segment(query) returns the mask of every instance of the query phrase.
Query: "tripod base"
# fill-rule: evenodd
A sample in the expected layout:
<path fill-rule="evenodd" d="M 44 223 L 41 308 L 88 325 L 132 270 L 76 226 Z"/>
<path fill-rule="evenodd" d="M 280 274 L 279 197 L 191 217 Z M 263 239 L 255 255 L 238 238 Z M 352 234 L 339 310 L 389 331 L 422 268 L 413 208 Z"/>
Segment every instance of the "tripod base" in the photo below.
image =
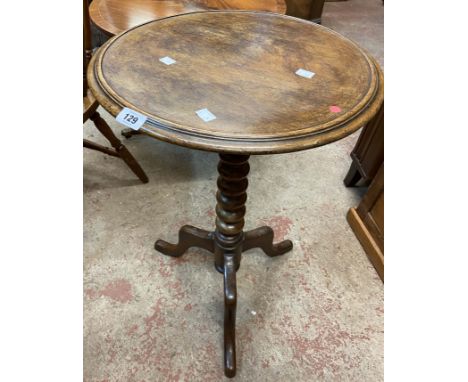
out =
<path fill-rule="evenodd" d="M 240 266 L 242 252 L 255 248 L 260 248 L 270 257 L 279 256 L 291 250 L 293 246 L 289 239 L 273 245 L 274 232 L 270 227 L 266 226 L 245 232 L 243 230 L 248 181 L 247 177 L 249 170 L 248 155 L 240 155 L 220 154 L 220 159 L 218 167 L 219 176 L 217 181 L 216 230 L 211 232 L 187 225 L 179 229 L 179 239 L 177 244 L 172 244 L 159 239 L 155 244 L 155 249 L 168 256 L 179 257 L 190 247 L 197 247 L 202 248 L 214 254 L 215 268 L 224 275 L 224 298 L 225 302 L 224 329 L 224 368 L 226 377 L 232 377 L 236 374 L 235 322 L 237 298 L 236 281 L 236 272 Z"/>
<path fill-rule="evenodd" d="M 177 244 L 172 244 L 162 240 L 158 240 L 155 244 L 155 249 L 165 255 L 173 257 L 181 257 L 190 247 L 196 247 L 204 249 L 214 254 L 215 252 L 215 232 L 206 231 L 190 225 L 185 225 L 179 229 L 179 239 Z M 277 244 L 273 244 L 274 233 L 271 227 L 267 226 L 263 226 L 253 230 L 245 232 L 241 245 L 241 252 L 254 248 L 260 248 L 267 256 L 272 257 L 281 255 L 289 251 L 294 247 L 290 240 L 285 240 Z M 224 267 L 220 267 L 215 264 L 215 268 L 221 273 L 224 273 Z M 240 268 L 237 265 L 236 271 Z"/>
<path fill-rule="evenodd" d="M 237 243 L 238 251 L 226 251 L 222 257 L 222 261 L 215 261 L 215 266 L 216 270 L 224 275 L 224 288 L 225 308 L 224 331 L 224 352 L 225 374 L 228 377 L 234 377 L 236 372 L 235 333 L 235 319 L 237 299 L 236 282 L 236 272 L 239 268 L 240 264 L 240 257 L 242 252 L 254 248 L 261 248 L 268 256 L 273 257 L 281 255 L 289 251 L 294 247 L 292 243 L 289 239 L 273 245 L 274 232 L 270 227 L 265 226 L 243 233 L 241 241 Z M 214 254 L 216 259 L 217 254 L 224 251 L 218 244 L 216 238 L 216 232 L 210 232 L 188 225 L 184 225 L 179 231 L 179 239 L 177 244 L 172 244 L 162 240 L 158 240 L 155 244 L 155 249 L 165 255 L 173 257 L 181 257 L 189 247 L 194 247 L 202 248 Z"/>

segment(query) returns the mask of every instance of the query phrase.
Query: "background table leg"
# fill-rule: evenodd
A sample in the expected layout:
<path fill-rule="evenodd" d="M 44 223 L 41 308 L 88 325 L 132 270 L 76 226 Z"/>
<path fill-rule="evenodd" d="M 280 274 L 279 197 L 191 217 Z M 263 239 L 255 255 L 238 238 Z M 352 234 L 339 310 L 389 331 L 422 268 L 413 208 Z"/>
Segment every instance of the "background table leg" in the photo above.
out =
<path fill-rule="evenodd" d="M 126 128 L 121 131 L 121 135 L 128 139 L 135 135 L 139 135 L 142 134 L 140 130 L 135 130 L 130 128 Z"/>

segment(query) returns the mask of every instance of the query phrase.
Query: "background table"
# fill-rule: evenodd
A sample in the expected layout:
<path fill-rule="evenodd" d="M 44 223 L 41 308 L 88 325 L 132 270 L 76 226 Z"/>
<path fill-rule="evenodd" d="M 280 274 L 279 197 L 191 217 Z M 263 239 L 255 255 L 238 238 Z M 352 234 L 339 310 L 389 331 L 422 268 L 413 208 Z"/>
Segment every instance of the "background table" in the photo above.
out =
<path fill-rule="evenodd" d="M 156 249 L 169 256 L 181 256 L 188 247 L 197 246 L 214 253 L 216 269 L 224 274 L 225 316 L 225 374 L 229 377 L 235 376 L 235 345 L 236 271 L 240 265 L 242 252 L 258 246 L 269 256 L 281 255 L 293 247 L 289 240 L 274 245 L 272 228 L 262 227 L 247 232 L 243 231 L 249 167 L 248 160 L 250 154 L 273 154 L 302 150 L 326 144 L 347 136 L 369 121 L 378 110 L 383 100 L 383 76 L 376 62 L 355 44 L 329 29 L 310 22 L 272 13 L 258 12 L 224 11 L 192 13 L 158 20 L 132 29 L 110 40 L 93 58 L 88 75 L 90 87 L 98 100 L 111 114 L 117 115 L 125 106 L 148 117 L 142 132 L 158 139 L 183 146 L 220 153 L 216 216 L 216 229 L 212 232 L 189 226 L 181 227 L 177 245 L 158 240 L 155 245 Z M 206 108 L 216 117 L 207 123 L 196 114 Z M 176 62 L 167 66 L 158 59 L 171 57 Z M 296 73 L 302 69 L 305 77 Z"/>
<path fill-rule="evenodd" d="M 106 34 L 112 36 L 138 25 L 152 20 L 189 12 L 208 10 L 254 10 L 275 12 L 284 14 L 286 11 L 286 5 L 284 0 L 93 0 L 90 6 L 90 15 L 94 24 Z"/>

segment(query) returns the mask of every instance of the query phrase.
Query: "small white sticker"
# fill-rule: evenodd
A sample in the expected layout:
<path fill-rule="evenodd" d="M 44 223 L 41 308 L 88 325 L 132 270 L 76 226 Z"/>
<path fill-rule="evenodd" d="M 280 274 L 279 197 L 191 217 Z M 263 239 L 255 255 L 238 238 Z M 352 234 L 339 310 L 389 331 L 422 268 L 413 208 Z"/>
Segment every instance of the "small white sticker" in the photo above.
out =
<path fill-rule="evenodd" d="M 207 108 L 196 111 L 196 113 L 203 121 L 208 122 L 212 121 L 212 120 L 216 119 L 216 116 L 209 111 Z"/>
<path fill-rule="evenodd" d="M 122 124 L 135 130 L 139 130 L 142 125 L 146 122 L 147 118 L 147 117 L 131 109 L 125 107 L 122 110 L 116 117 L 116 121 Z"/>
<path fill-rule="evenodd" d="M 300 76 L 303 77 L 310 79 L 311 78 L 316 74 L 314 73 L 306 70 L 301 68 L 302 69 L 298 69 L 295 73 Z"/>
<path fill-rule="evenodd" d="M 166 57 L 160 58 L 159 61 L 167 65 L 171 65 L 177 62 L 173 59 L 167 56 Z"/>

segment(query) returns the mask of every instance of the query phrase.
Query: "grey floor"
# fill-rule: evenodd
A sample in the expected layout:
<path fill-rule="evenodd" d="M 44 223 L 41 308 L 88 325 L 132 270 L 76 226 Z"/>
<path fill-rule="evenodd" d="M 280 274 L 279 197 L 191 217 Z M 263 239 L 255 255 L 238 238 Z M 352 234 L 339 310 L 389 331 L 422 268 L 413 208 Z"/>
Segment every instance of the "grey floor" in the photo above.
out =
<path fill-rule="evenodd" d="M 154 252 L 153 245 L 157 237 L 175 241 L 178 226 L 191 224 L 207 229 L 213 228 L 217 155 L 170 145 L 144 136 L 136 136 L 125 142 L 150 177 L 149 184 L 142 185 L 120 160 L 89 150 L 84 151 L 84 378 L 88 382 L 120 381 L 219 381 L 224 379 L 222 365 L 223 279 L 214 269 L 211 255 L 201 250 L 191 250 L 182 258 L 174 260 Z M 362 190 L 345 188 L 342 182 L 350 164 L 349 155 L 360 132 L 343 140 L 317 149 L 290 154 L 252 157 L 246 230 L 268 223 L 275 229 L 277 239 L 290 238 L 294 243 L 293 251 L 280 258 L 267 258 L 259 249 L 245 252 L 238 275 L 238 314 L 237 321 L 238 367 L 237 381 L 383 381 L 383 285 L 347 223 L 345 216 L 348 209 L 358 203 Z M 383 8 L 381 0 L 351 0 L 324 4 L 323 24 L 358 42 L 383 64 Z M 84 130 L 84 137 L 106 143 L 88 121 Z M 118 133 L 121 127 L 101 108 L 100 113 Z"/>

